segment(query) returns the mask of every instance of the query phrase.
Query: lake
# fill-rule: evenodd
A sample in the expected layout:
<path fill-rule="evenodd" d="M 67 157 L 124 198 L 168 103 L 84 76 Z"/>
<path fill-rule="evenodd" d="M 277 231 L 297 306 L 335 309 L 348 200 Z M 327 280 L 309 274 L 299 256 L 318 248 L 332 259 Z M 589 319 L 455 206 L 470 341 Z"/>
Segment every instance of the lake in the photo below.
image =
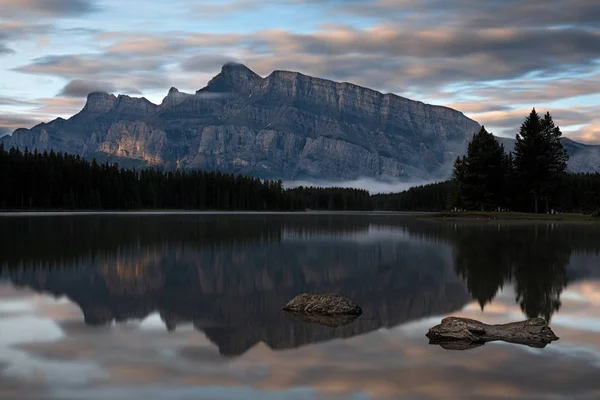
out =
<path fill-rule="evenodd" d="M 354 399 L 600 399 L 600 224 L 451 221 L 424 220 L 408 215 L 367 213 L 305 214 L 153 214 L 0 216 L 0 399 Z M 542 349 L 497 342 L 464 351 L 448 350 L 428 342 L 426 331 L 447 315 L 463 316 L 489 323 L 506 323 L 539 316 L 546 318 L 559 339 Z M 304 322 L 280 310 L 293 296 L 302 293 L 341 293 L 361 305 L 364 314 L 346 325 L 335 327 Z"/>

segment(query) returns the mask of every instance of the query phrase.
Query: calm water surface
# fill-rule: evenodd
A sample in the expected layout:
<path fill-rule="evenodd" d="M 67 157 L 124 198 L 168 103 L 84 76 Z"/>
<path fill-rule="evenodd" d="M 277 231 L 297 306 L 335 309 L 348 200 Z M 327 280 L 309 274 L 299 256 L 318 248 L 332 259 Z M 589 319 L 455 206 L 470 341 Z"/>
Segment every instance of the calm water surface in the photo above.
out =
<path fill-rule="evenodd" d="M 355 214 L 315 215 L 198 215 L 125 215 L 30 216 L 0 217 L 0 399 L 387 399 L 596 399 L 600 396 L 600 224 L 459 222 L 427 221 L 405 216 Z M 540 349 L 494 342 L 468 351 L 450 351 L 428 343 L 425 332 L 447 315 L 465 316 L 489 323 L 506 323 L 537 316 L 547 317 L 560 340 Z M 279 310 L 291 297 L 303 292 L 344 294 L 359 303 L 365 313 L 353 322 L 337 328 L 301 322 Z"/>

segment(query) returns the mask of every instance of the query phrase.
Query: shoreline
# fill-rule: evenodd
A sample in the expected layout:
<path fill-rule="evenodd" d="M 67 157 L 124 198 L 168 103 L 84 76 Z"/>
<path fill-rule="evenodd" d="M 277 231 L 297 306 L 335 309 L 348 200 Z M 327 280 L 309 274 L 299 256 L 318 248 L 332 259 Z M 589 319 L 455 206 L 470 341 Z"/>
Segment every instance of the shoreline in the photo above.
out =
<path fill-rule="evenodd" d="M 542 214 L 515 212 L 484 212 L 468 211 L 466 212 L 444 212 L 418 216 L 417 218 L 426 219 L 447 220 L 490 221 L 504 220 L 521 221 L 545 221 L 568 222 L 600 222 L 600 218 L 595 218 L 589 215 L 581 214 Z"/>
<path fill-rule="evenodd" d="M 318 215 L 366 215 L 389 216 L 407 216 L 414 217 L 426 215 L 426 213 L 420 212 L 414 212 L 366 210 L 283 210 L 279 211 L 275 210 L 263 210 L 259 211 L 247 210 L 175 210 L 153 210 L 148 210 L 21 210 L 0 210 L 0 217 L 37 216 L 57 216 L 112 215 L 217 215 Z"/>

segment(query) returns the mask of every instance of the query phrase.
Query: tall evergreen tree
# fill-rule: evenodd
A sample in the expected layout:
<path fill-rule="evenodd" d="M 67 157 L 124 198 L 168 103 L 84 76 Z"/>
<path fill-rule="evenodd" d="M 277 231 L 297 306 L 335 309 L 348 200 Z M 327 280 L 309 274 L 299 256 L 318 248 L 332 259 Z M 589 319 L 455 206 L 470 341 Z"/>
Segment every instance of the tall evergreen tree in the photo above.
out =
<path fill-rule="evenodd" d="M 499 206 L 504 206 L 506 202 L 505 196 L 507 167 L 507 159 L 502 145 L 497 141 L 495 137 L 482 126 L 479 132 L 475 134 L 468 146 L 467 155 L 461 159 L 457 159 L 454 166 L 453 176 L 456 181 L 458 193 L 455 198 L 464 203 L 470 208 L 482 210 L 494 209 Z"/>
<path fill-rule="evenodd" d="M 466 192 L 466 184 L 465 177 L 466 165 L 465 156 L 458 156 L 454 163 L 453 169 L 452 180 L 454 183 L 454 190 L 451 196 L 451 203 L 453 207 L 464 208 L 467 206 L 467 200 L 465 196 Z"/>
<path fill-rule="evenodd" d="M 568 159 L 568 155 L 560 140 L 562 134 L 560 130 L 554 123 L 549 112 L 542 119 L 534 108 L 523 123 L 516 138 L 515 151 L 516 184 L 522 193 L 527 193 L 529 198 L 529 205 L 533 199 L 533 211 L 537 213 L 540 209 L 539 204 L 540 200 L 545 199 L 547 208 L 549 199 L 556 189 L 557 185 L 566 169 Z"/>

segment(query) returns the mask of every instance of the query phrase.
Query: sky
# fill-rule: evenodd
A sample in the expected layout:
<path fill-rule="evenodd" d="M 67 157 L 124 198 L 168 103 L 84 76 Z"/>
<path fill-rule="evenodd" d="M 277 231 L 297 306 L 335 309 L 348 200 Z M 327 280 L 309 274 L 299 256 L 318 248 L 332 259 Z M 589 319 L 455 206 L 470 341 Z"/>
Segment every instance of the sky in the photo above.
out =
<path fill-rule="evenodd" d="M 0 136 L 61 116 L 67 118 L 82 109 L 86 96 L 91 90 L 139 96 L 159 104 L 171 86 L 190 93 L 202 87 L 229 61 L 241 62 L 264 77 L 277 68 L 340 81 L 345 81 L 429 103 L 444 105 L 460 110 L 495 134 L 513 137 L 533 106 L 540 112 L 550 111 L 566 136 L 587 143 L 600 143 L 600 3 L 596 0 L 275 0 L 168 0 L 0 0 Z"/>

